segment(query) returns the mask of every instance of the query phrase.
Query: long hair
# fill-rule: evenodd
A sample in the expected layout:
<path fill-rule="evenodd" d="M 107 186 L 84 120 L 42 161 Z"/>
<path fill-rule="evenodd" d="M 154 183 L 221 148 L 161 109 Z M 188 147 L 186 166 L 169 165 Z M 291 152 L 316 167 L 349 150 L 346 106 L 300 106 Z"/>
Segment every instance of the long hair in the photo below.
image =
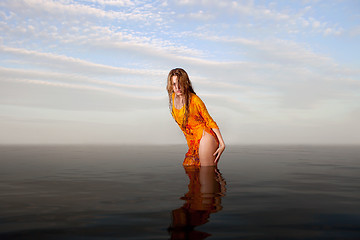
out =
<path fill-rule="evenodd" d="M 186 129 L 187 122 L 188 122 L 191 93 L 196 94 L 194 90 L 193 89 L 192 84 L 190 80 L 186 71 L 180 68 L 175 68 L 170 71 L 168 75 L 167 82 L 167 89 L 169 100 L 169 108 L 172 115 L 175 120 L 172 105 L 173 105 L 172 94 L 174 93 L 173 88 L 172 76 L 177 76 L 178 82 L 185 98 L 185 103 L 184 101 L 185 109 L 184 117 L 181 123 L 177 122 L 182 128 L 182 129 Z"/>

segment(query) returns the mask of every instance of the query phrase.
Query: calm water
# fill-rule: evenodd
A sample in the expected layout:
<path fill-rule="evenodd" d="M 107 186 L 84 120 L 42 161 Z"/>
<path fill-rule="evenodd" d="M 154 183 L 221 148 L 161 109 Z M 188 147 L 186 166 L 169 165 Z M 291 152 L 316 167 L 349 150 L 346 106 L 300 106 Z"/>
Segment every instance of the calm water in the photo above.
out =
<path fill-rule="evenodd" d="M 360 146 L 229 146 L 223 155 L 218 168 L 184 169 L 181 164 L 186 150 L 185 146 L 1 146 L 0 150 L 0 239 L 268 239 L 360 239 Z"/>

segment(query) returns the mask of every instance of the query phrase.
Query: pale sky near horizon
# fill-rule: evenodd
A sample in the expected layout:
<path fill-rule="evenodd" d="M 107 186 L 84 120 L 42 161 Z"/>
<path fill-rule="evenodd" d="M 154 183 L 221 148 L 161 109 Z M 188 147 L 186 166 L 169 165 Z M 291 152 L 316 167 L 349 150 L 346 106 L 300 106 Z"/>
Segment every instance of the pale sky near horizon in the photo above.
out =
<path fill-rule="evenodd" d="M 136 144 L 161 144 L 186 143 L 182 133 L 170 115 L 165 87 L 167 74 L 172 68 L 181 67 L 188 72 L 196 92 L 205 103 L 211 115 L 218 124 L 227 144 L 360 144 L 360 1 L 354 0 L 245 1 L 211 0 L 148 1 L 138 0 L 1 0 L 0 8 L 0 144 L 51 144 L 55 143 Z"/>

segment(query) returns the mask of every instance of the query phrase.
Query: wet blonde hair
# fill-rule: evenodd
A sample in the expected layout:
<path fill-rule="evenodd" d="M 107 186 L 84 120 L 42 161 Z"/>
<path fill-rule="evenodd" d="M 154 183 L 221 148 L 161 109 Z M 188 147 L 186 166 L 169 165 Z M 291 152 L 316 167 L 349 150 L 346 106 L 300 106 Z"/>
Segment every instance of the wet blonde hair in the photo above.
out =
<path fill-rule="evenodd" d="M 172 94 L 174 93 L 173 89 L 173 85 L 172 76 L 176 76 L 178 80 L 178 82 L 185 98 L 185 104 L 184 102 L 185 108 L 184 118 L 182 122 L 182 123 L 177 122 L 183 129 L 186 129 L 187 121 L 188 123 L 189 111 L 190 101 L 191 97 L 191 93 L 196 94 L 194 90 L 193 89 L 192 84 L 190 80 L 186 71 L 180 68 L 175 68 L 170 71 L 168 75 L 167 82 L 167 89 L 169 100 L 169 108 L 172 115 L 176 122 L 176 118 L 175 120 L 173 110 L 172 104 L 173 106 Z"/>

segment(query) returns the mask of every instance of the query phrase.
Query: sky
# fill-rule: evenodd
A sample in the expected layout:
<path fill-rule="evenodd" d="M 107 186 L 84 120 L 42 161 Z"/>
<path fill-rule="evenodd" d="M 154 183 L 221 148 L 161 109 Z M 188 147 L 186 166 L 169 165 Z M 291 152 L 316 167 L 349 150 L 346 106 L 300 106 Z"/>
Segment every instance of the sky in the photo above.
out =
<path fill-rule="evenodd" d="M 189 75 L 196 93 L 205 103 L 209 112 L 219 126 L 226 144 L 360 144 L 360 0 L 241 1 L 213 0 L 144 1 L 140 0 L 1 0 L 0 8 L 0 144 L 186 144 L 185 138 L 169 112 L 166 88 L 167 73 L 173 68 L 180 67 L 186 70 Z"/>

